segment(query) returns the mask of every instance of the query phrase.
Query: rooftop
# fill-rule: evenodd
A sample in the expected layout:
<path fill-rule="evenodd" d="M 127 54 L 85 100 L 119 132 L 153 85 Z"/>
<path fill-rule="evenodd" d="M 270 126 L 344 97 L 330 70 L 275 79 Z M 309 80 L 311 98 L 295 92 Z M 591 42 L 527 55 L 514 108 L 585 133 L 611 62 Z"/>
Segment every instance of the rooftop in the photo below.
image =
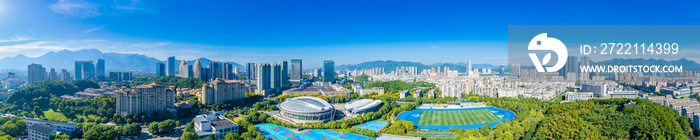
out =
<path fill-rule="evenodd" d="M 298 112 L 315 112 L 324 111 L 334 108 L 329 103 L 322 99 L 315 97 L 307 96 L 303 96 L 301 97 L 297 97 L 289 99 L 286 101 L 280 104 L 280 108 L 291 111 Z"/>
<path fill-rule="evenodd" d="M 223 128 L 232 126 L 236 126 L 237 125 L 236 123 L 231 121 L 227 119 L 222 119 L 220 120 L 212 121 L 211 124 L 211 126 L 217 129 L 219 128 Z"/>
<path fill-rule="evenodd" d="M 678 103 L 674 103 L 672 104 L 674 108 L 675 107 L 687 107 L 685 106 L 700 104 L 700 102 L 694 101 L 695 102 L 690 102 Z"/>
<path fill-rule="evenodd" d="M 44 134 L 50 134 L 56 129 L 48 125 L 40 124 L 35 124 L 27 128 L 30 130 L 36 131 Z"/>
<path fill-rule="evenodd" d="M 152 83 L 147 85 L 140 85 L 132 88 L 146 89 L 144 88 L 161 88 L 166 86 L 162 83 L 158 81 L 156 81 Z"/>
<path fill-rule="evenodd" d="M 31 121 L 43 123 L 47 124 L 58 125 L 65 125 L 76 126 L 76 124 L 74 123 L 58 122 L 44 120 L 40 120 L 31 118 L 27 118 L 26 121 Z"/>
<path fill-rule="evenodd" d="M 685 108 L 686 112 L 691 112 L 700 113 L 700 107 L 693 107 L 689 108 Z"/>

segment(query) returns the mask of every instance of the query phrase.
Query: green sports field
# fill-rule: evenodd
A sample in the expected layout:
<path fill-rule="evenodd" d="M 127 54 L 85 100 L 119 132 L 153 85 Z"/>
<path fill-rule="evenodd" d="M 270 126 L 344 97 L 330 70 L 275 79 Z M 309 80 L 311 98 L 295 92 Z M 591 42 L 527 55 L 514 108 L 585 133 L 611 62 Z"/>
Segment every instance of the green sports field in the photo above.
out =
<path fill-rule="evenodd" d="M 451 111 L 424 111 L 421 116 L 418 122 L 418 125 L 435 126 L 442 126 L 461 125 L 465 125 L 487 123 L 500 121 L 496 116 L 492 115 L 489 111 L 485 109 L 480 110 L 473 110 Z"/>

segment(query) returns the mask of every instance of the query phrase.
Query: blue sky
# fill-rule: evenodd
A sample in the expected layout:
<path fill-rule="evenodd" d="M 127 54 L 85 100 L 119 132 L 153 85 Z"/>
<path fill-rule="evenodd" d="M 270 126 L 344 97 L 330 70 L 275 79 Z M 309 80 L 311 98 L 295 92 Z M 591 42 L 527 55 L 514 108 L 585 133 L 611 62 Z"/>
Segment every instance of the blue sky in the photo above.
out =
<path fill-rule="evenodd" d="M 413 1 L 407 0 L 395 1 L 333 0 L 289 1 L 247 1 L 231 0 L 223 1 L 207 0 L 203 1 L 181 0 L 156 1 L 144 0 L 0 0 L 0 58 L 24 54 L 31 57 L 39 56 L 49 51 L 89 49 L 94 48 L 107 52 L 134 53 L 143 54 L 163 60 L 168 56 L 176 56 L 180 59 L 191 59 L 205 57 L 220 61 L 247 62 L 268 62 L 298 58 L 304 59 L 306 66 L 319 67 L 324 59 L 335 60 L 336 64 L 352 64 L 376 60 L 414 61 L 427 64 L 464 62 L 471 59 L 474 63 L 507 64 L 507 25 L 700 25 L 700 2 L 696 1 L 485 1 Z"/>

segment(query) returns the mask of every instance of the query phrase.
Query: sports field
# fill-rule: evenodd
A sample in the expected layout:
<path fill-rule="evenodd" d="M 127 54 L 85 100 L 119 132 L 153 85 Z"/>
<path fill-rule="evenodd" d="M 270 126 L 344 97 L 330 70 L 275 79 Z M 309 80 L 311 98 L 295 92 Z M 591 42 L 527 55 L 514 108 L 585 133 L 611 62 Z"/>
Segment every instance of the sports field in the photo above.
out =
<path fill-rule="evenodd" d="M 488 110 L 484 109 L 477 110 L 471 110 L 449 111 L 423 111 L 418 122 L 418 125 L 435 126 L 443 126 L 460 125 L 481 124 L 483 123 L 498 122 L 499 118 L 491 114 Z"/>

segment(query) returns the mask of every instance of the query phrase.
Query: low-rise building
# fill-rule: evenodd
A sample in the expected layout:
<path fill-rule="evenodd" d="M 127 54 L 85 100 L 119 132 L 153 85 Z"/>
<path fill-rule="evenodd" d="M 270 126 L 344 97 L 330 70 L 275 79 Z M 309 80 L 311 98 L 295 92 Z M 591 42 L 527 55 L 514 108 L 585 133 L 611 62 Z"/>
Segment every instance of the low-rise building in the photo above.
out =
<path fill-rule="evenodd" d="M 56 129 L 56 131 L 61 133 L 70 134 L 76 133 L 80 131 L 80 129 L 78 129 L 76 124 L 74 123 L 58 122 L 42 120 L 27 118 L 26 121 L 26 125 L 28 128 L 35 125 L 44 125 L 49 126 L 55 129 Z"/>
<path fill-rule="evenodd" d="M 593 92 L 566 92 L 566 100 L 570 101 L 581 100 L 587 100 L 593 98 Z"/>
<path fill-rule="evenodd" d="M 57 134 L 57 133 L 56 129 L 48 125 L 40 124 L 34 124 L 36 125 L 28 126 L 27 128 L 28 138 L 29 136 L 30 140 L 49 140 L 52 134 Z"/>
<path fill-rule="evenodd" d="M 360 95 L 365 95 L 371 93 L 383 94 L 385 93 L 384 88 L 380 87 L 372 87 L 374 88 L 367 89 L 363 89 L 361 88 L 356 90 L 355 92 L 356 92 Z"/>
<path fill-rule="evenodd" d="M 210 135 L 214 135 L 216 139 L 223 139 L 227 133 L 239 133 L 239 125 L 227 118 L 219 114 L 205 114 L 203 115 L 199 115 L 193 119 L 194 123 L 195 133 L 200 138 L 206 137 Z"/>
<path fill-rule="evenodd" d="M 422 91 L 423 90 L 419 88 L 417 89 L 416 89 L 413 95 L 415 99 L 416 98 L 421 97 Z"/>
<path fill-rule="evenodd" d="M 409 90 L 404 90 L 400 92 L 399 91 L 399 96 L 400 98 L 404 98 L 409 94 Z"/>
<path fill-rule="evenodd" d="M 606 93 L 612 98 L 636 98 L 640 97 L 638 91 L 613 91 Z"/>

